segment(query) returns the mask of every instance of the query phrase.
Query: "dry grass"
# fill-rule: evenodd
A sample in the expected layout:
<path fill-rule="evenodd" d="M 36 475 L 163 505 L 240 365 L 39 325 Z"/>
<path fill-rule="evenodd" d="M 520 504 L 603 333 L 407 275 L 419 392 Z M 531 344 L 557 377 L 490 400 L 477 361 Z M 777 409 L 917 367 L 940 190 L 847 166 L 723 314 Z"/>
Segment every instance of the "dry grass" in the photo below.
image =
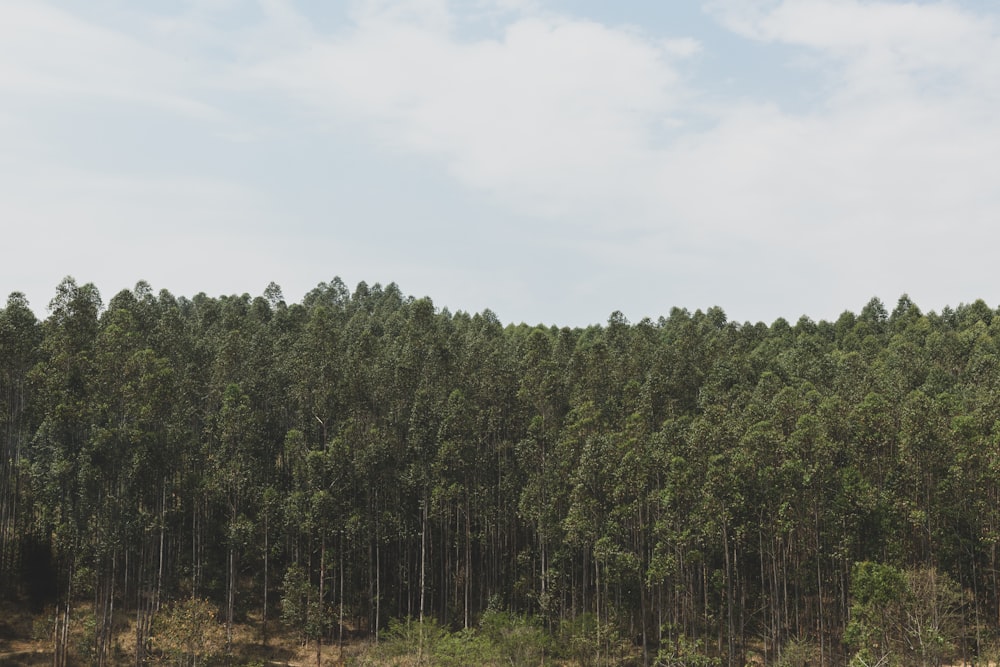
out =
<path fill-rule="evenodd" d="M 32 632 L 34 617 L 30 614 L 7 601 L 0 601 L 0 666 L 21 667 L 27 667 L 37 665 L 49 665 L 52 661 L 50 646 L 43 644 L 32 639 Z"/>
<path fill-rule="evenodd" d="M 248 618 L 246 623 L 234 624 L 232 646 L 230 656 L 234 665 L 258 665 L 292 667 L 313 667 L 317 665 L 315 644 L 303 645 L 293 634 L 286 631 L 275 620 L 268 624 L 268 643 L 263 645 L 260 620 L 258 616 Z M 0 601 L 0 667 L 33 667 L 37 665 L 52 665 L 52 644 L 50 639 L 33 636 L 38 633 L 38 627 L 44 626 L 50 614 L 33 614 L 6 601 Z M 116 614 L 111 645 L 111 665 L 134 665 L 136 643 L 134 614 Z M 340 651 L 336 645 L 323 645 L 320 667 L 333 667 L 346 664 L 347 660 L 358 663 L 368 649 L 368 643 L 363 641 L 351 641 Z M 83 623 L 74 622 L 70 630 L 70 645 L 75 648 L 84 641 Z M 150 658 L 150 664 L 172 664 L 166 657 L 155 651 L 155 646 Z M 92 613 L 89 605 L 81 604 L 76 607 L 76 614 L 83 616 Z M 72 664 L 83 665 L 83 661 L 71 650 Z M 217 647 L 218 657 L 222 657 L 226 650 L 224 644 Z"/>

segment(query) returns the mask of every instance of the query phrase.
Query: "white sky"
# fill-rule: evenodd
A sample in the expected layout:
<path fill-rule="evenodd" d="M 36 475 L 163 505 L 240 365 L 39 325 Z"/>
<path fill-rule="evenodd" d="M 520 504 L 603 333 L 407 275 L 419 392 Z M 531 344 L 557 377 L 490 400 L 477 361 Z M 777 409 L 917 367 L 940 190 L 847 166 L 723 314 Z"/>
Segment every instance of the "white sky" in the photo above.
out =
<path fill-rule="evenodd" d="M 613 3 L 602 0 L 357 0 L 0 0 L 0 224 L 4 233 L 0 292 L 24 291 L 40 317 L 63 275 L 96 284 L 106 300 L 141 279 L 177 295 L 259 293 L 273 279 L 292 303 L 321 281 L 398 283 L 405 294 L 430 295 L 438 307 L 475 312 L 490 307 L 502 321 L 575 325 L 603 322 L 616 309 L 633 321 L 668 313 L 671 307 L 722 307 L 732 320 L 833 319 L 879 295 L 890 309 L 904 292 L 926 311 L 975 300 L 1000 303 L 1000 279 L 993 260 L 1000 237 L 1000 14 L 992 2 L 871 2 L 860 0 L 725 0 Z"/>

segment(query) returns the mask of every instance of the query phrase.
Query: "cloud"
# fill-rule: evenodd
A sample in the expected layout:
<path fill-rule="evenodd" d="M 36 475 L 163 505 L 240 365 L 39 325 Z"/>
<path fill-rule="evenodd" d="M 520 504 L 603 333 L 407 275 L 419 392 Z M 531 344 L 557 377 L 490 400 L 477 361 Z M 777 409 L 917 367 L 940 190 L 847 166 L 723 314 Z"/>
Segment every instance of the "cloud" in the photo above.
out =
<path fill-rule="evenodd" d="M 702 52 L 702 44 L 696 39 L 689 37 L 684 38 L 666 39 L 661 42 L 661 47 L 669 54 L 681 58 L 689 58 Z"/>
<path fill-rule="evenodd" d="M 921 210 L 944 211 L 956 196 L 993 200 L 990 193 L 971 189 L 982 181 L 971 173 L 962 186 L 949 177 L 984 159 L 992 164 L 997 58 L 1000 43 L 991 23 L 952 6 L 821 0 L 716 4 L 713 10 L 728 26 L 753 39 L 807 48 L 817 56 L 815 76 L 824 82 L 819 102 L 806 114 L 783 111 L 779 100 L 716 99 L 711 104 L 682 68 L 703 46 L 692 38 L 655 41 L 641 34 L 591 21 L 525 11 L 505 25 L 495 38 L 462 39 L 456 32 L 456 18 L 446 2 L 427 0 L 407 3 L 361 3 L 353 30 L 334 38 L 312 37 L 299 50 L 258 64 L 254 77 L 316 108 L 369 125 L 386 148 L 438 158 L 465 186 L 490 192 L 520 210 L 542 215 L 632 219 L 639 225 L 673 211 L 681 228 L 697 224 L 748 235 L 801 227 L 806 217 L 849 225 L 890 210 L 907 211 L 915 198 L 928 205 Z M 698 118 L 701 131 L 685 126 L 684 117 Z"/>
<path fill-rule="evenodd" d="M 679 51 L 688 56 L 695 49 L 689 41 L 658 45 L 633 33 L 591 21 L 544 15 L 521 16 L 504 25 L 497 36 L 467 40 L 456 34 L 454 17 L 443 2 L 363 4 L 354 30 L 342 37 L 312 39 L 296 53 L 282 55 L 257 66 L 252 74 L 265 85 L 281 89 L 313 107 L 369 125 L 387 150 L 411 151 L 440 160 L 461 183 L 491 193 L 520 210 L 555 217 L 597 208 L 609 212 L 643 195 L 650 143 L 661 125 L 680 104 L 685 91 L 671 59 Z"/>
<path fill-rule="evenodd" d="M 803 258 L 826 280 L 817 284 L 843 305 L 881 288 L 925 296 L 938 306 L 964 298 L 956 294 L 959 284 L 989 285 L 982 268 L 991 264 L 989 247 L 998 239 L 995 224 L 1000 198 L 988 175 L 1000 171 L 999 36 L 995 22 L 949 4 L 871 3 L 843 0 L 799 0 L 713 7 L 725 24 L 754 40 L 802 49 L 810 58 L 795 57 L 794 66 L 811 70 L 818 92 L 813 105 L 805 111 L 785 109 L 780 100 L 723 100 L 714 125 L 706 131 L 686 136 L 662 156 L 662 190 L 673 214 L 701 228 L 701 248 L 726 238 L 739 239 L 762 260 L 752 271 L 758 276 L 780 275 Z"/>
<path fill-rule="evenodd" d="M 996 210 L 997 197 L 983 176 L 1000 166 L 1000 124 L 998 112 L 1000 37 L 993 22 L 946 4 L 865 3 L 847 0 L 797 0 L 758 7 L 751 20 L 741 14 L 723 13 L 726 21 L 754 39 L 804 46 L 822 56 L 816 75 L 825 81 L 825 97 L 810 113 L 785 113 L 775 108 L 739 109 L 723 114 L 717 127 L 695 141 L 695 152 L 706 151 L 720 165 L 722 155 L 752 158 L 734 171 L 721 167 L 731 183 L 753 183 L 747 189 L 764 193 L 781 193 L 772 199 L 789 212 L 784 215 L 758 200 L 746 214 L 764 220 L 807 214 L 841 224 L 878 222 L 883 227 L 905 224 L 911 231 L 964 211 L 964 220 L 974 221 Z"/>
<path fill-rule="evenodd" d="M 223 114 L 187 90 L 200 79 L 193 66 L 122 33 L 78 18 L 68 13 L 42 3 L 11 0 L 0 7 L 0 93 L 44 100 L 68 96 L 80 99 L 101 99 L 156 108 L 172 113 L 203 119 L 219 119 Z"/>
<path fill-rule="evenodd" d="M 1000 34 L 994 16 L 971 12 L 954 3 L 841 0 L 715 0 L 705 6 L 731 34 L 665 34 L 552 12 L 540 0 L 410 1 L 359 0 L 323 23 L 302 13 L 291 0 L 189 0 L 171 15 L 136 12 L 112 26 L 100 16 L 89 21 L 46 4 L 11 0 L 0 7 L 0 94 L 14 102 L 0 111 L 0 134 L 14 162 L 0 162 L 3 175 L 23 173 L 22 159 L 36 166 L 34 186 L 15 193 L 0 214 L 41 222 L 62 214 L 86 221 L 125 220 L 151 208 L 162 223 L 191 209 L 210 232 L 206 210 L 224 225 L 248 218 L 262 228 L 295 178 L 322 182 L 322 175 L 287 173 L 286 190 L 271 189 L 269 206 L 237 206 L 230 201 L 272 186 L 273 180 L 250 183 L 217 146 L 210 165 L 186 178 L 169 169 L 175 157 L 161 145 L 163 172 L 123 178 L 132 164 L 102 162 L 96 181 L 41 161 L 71 150 L 49 135 L 44 122 L 72 124 L 74 103 L 96 101 L 95 107 L 153 109 L 186 121 L 168 128 L 195 152 L 223 131 L 266 144 L 274 155 L 288 156 L 281 139 L 302 147 L 365 150 L 366 168 L 404 163 L 449 177 L 463 191 L 429 195 L 425 218 L 467 215 L 467 247 L 476 247 L 475 227 L 510 216 L 513 240 L 505 252 L 532 245 L 531 229 L 544 235 L 548 248 L 566 249 L 562 260 L 587 294 L 615 281 L 662 287 L 664 306 L 719 303 L 738 316 L 726 295 L 747 313 L 801 312 L 830 316 L 879 292 L 908 291 L 925 308 L 961 299 L 959 277 L 990 286 L 991 247 L 1000 239 L 994 224 L 1000 199 L 991 177 L 1000 170 Z M 739 54 L 767 53 L 781 60 L 767 85 L 735 95 L 714 79 L 740 70 L 729 47 L 738 42 Z M 296 199 L 290 206 L 318 221 L 330 219 Z M 402 205 L 376 211 L 381 216 L 409 215 Z M 237 153 L 264 162 L 269 158 L 248 148 Z M 524 272 L 546 258 L 525 255 Z M 53 117 L 37 121 L 25 107 Z M 351 201 L 351 216 L 368 209 Z M 194 186 L 203 177 L 210 195 Z M 77 176 L 89 189 L 71 187 Z"/>
<path fill-rule="evenodd" d="M 751 11 L 728 4 L 715 3 L 715 10 L 728 25 L 752 39 L 802 46 L 821 54 L 839 68 L 841 93 L 877 95 L 908 93 L 948 94 L 981 86 L 996 92 L 1000 45 L 997 39 L 997 25 L 991 17 L 973 14 L 952 4 L 934 3 L 862 2 L 858 0 L 798 0 L 774 4 L 764 10 L 761 3 L 750 3 Z"/>
<path fill-rule="evenodd" d="M 209 289 L 242 292 L 261 283 L 264 270 L 279 279 L 281 261 L 274 251 L 282 242 L 279 216 L 267 197 L 235 183 L 197 178 L 169 177 L 153 178 L 60 167 L 50 164 L 12 164 L 13 160 L 0 160 L 0 220 L 16 222 L 16 254 L 0 268 L 0 284 L 25 292 L 40 316 L 58 281 L 67 274 L 98 285 L 107 297 L 141 279 L 186 295 Z"/>
<path fill-rule="evenodd" d="M 482 2 L 466 15 L 444 0 L 401 2 L 358 2 L 349 24 L 327 35 L 304 28 L 239 72 L 245 81 L 370 134 L 385 152 L 427 157 L 469 190 L 486 194 L 517 213 L 539 217 L 569 230 L 567 243 L 594 265 L 663 276 L 664 262 L 709 276 L 698 280 L 709 303 L 734 290 L 731 271 L 742 271 L 741 294 L 762 304 L 774 295 L 753 295 L 751 285 L 782 286 L 789 266 L 818 271 L 827 303 L 866 299 L 878 285 L 941 298 L 953 285 L 922 270 L 927 246 L 954 270 L 969 263 L 948 243 L 946 229 L 968 237 L 996 237 L 991 225 L 1000 200 L 988 177 L 1000 170 L 1000 39 L 994 20 L 948 3 L 863 2 L 858 0 L 717 1 L 706 4 L 713 16 L 744 40 L 784 48 L 786 66 L 811 88 L 805 106 L 761 94 L 729 97 L 698 76 L 701 57 L 727 57 L 694 36 L 657 36 L 588 19 L 555 14 L 532 2 Z M 975 262 L 988 262 L 985 243 L 970 251 Z M 486 14 L 491 19 L 470 32 L 465 24 Z"/>

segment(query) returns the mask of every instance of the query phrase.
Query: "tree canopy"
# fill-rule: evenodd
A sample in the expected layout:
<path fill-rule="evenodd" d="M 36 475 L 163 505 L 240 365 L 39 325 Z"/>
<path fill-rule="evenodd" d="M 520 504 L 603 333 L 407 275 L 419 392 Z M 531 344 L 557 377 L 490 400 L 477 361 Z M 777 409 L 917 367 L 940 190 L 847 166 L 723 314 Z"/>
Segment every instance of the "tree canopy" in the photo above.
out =
<path fill-rule="evenodd" d="M 138 648 L 152 645 L 158 611 L 164 624 L 185 609 L 216 608 L 227 627 L 250 614 L 283 621 L 319 646 L 350 633 L 374 636 L 409 617 L 454 630 L 478 626 L 483 618 L 531 618 L 529 627 L 555 637 L 584 627 L 590 653 L 605 661 L 631 650 L 647 663 L 744 665 L 752 653 L 772 665 L 808 650 L 813 665 L 872 660 L 919 665 L 989 653 L 1000 635 L 1000 316 L 981 301 L 925 314 L 905 295 L 890 312 L 877 298 L 834 322 L 731 323 L 717 307 L 631 323 L 616 311 L 602 327 L 566 328 L 501 324 L 493 313 L 452 313 L 386 285 L 360 283 L 352 293 L 336 278 L 289 305 L 273 282 L 261 296 L 177 297 L 142 283 L 104 303 L 96 287 L 67 278 L 59 285 L 45 321 L 38 321 L 21 294 L 13 293 L 0 315 L 0 594 L 57 610 L 56 623 L 68 623 L 74 603 L 93 601 L 95 665 L 107 660 L 114 609 L 136 612 Z"/>

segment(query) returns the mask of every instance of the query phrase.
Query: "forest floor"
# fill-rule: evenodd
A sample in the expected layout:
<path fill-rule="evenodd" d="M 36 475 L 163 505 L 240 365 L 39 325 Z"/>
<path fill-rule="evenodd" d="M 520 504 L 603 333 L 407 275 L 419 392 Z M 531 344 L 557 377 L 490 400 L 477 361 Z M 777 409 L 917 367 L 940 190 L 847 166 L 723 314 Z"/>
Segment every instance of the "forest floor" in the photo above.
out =
<path fill-rule="evenodd" d="M 197 664 L 206 666 L 283 667 L 323 667 L 388 665 L 396 667 L 410 667 L 419 664 L 416 654 L 385 656 L 370 640 L 356 637 L 346 640 L 342 648 L 333 643 L 323 645 L 319 664 L 314 643 L 304 644 L 276 620 L 268 622 L 268 641 L 263 643 L 261 616 L 249 615 L 243 623 L 234 624 L 231 650 L 226 654 L 223 639 L 212 651 L 201 656 Z M 30 667 L 49 666 L 53 664 L 52 640 L 45 628 L 51 628 L 52 609 L 45 612 L 33 612 L 8 600 L 0 600 L 0 667 Z M 116 617 L 109 667 L 135 666 L 135 615 L 123 614 Z M 69 667 L 89 665 L 92 661 L 87 659 L 84 622 L 71 623 Z M 150 665 L 175 665 L 178 659 L 158 649 L 155 637 L 146 663 Z M 81 603 L 76 610 L 77 618 L 85 618 L 93 611 Z M 764 663 L 757 652 L 746 664 L 758 666 Z M 216 638 L 224 637 L 224 630 L 220 624 L 210 630 Z M 785 664 L 817 664 L 814 656 L 804 661 L 793 661 Z M 1000 667 L 997 662 L 976 662 L 984 667 Z M 558 662 L 563 667 L 576 666 L 577 662 Z M 636 655 L 627 664 L 642 664 Z"/>
<path fill-rule="evenodd" d="M 317 665 L 315 644 L 304 645 L 291 633 L 283 630 L 277 622 L 269 623 L 269 637 L 266 645 L 262 642 L 260 619 L 250 617 L 247 622 L 234 625 L 232 648 L 227 657 L 222 646 L 218 647 L 210 660 L 199 660 L 198 664 L 213 665 L 244 665 L 256 667 L 307 667 Z M 48 621 L 48 613 L 34 613 L 8 601 L 0 601 L 0 667 L 33 667 L 37 665 L 51 665 L 53 661 L 53 645 L 50 637 L 40 637 Z M 110 665 L 135 665 L 135 621 L 123 614 L 116 622 L 112 643 Z M 370 642 L 356 639 L 346 643 L 341 651 L 336 644 L 322 646 L 320 667 L 328 667 L 349 664 L 365 664 L 365 654 L 370 652 Z M 70 665 L 87 665 L 89 661 L 80 652 L 86 643 L 81 623 L 71 624 L 70 639 Z M 176 661 L 156 650 L 154 641 L 154 648 L 149 657 L 149 664 L 157 665 L 176 664 Z M 84 604 L 77 609 L 82 615 L 89 611 Z"/>
<path fill-rule="evenodd" d="M 33 618 L 30 614 L 7 602 L 0 602 L 0 666 L 11 666 L 51 664 L 51 651 L 46 652 L 46 647 L 32 639 L 32 632 Z"/>

